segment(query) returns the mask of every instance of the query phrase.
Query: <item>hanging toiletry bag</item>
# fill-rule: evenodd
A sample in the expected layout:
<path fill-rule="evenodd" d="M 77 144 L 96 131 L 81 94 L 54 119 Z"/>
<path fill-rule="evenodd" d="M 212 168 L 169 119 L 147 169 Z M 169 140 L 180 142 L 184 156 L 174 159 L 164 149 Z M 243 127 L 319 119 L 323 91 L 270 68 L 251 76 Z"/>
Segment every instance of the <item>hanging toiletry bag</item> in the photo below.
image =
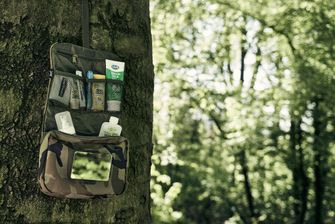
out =
<path fill-rule="evenodd" d="M 128 144 L 126 139 L 122 137 L 100 137 L 76 136 L 56 131 L 51 131 L 46 134 L 41 145 L 40 156 L 39 177 L 39 181 L 42 192 L 51 196 L 71 198 L 81 198 L 104 197 L 121 194 L 124 191 L 126 183 L 126 176 L 127 160 L 126 162 Z"/>
<path fill-rule="evenodd" d="M 108 111 L 106 103 L 101 110 L 93 110 L 85 108 L 71 109 L 69 99 L 71 92 L 71 84 L 76 80 L 80 80 L 84 87 L 95 82 L 106 84 L 110 83 L 122 90 L 123 86 L 123 81 L 117 80 L 88 80 L 84 75 L 89 71 L 99 74 L 106 74 L 106 59 L 110 60 L 121 61 L 117 56 L 109 52 L 99 51 L 67 43 L 56 43 L 51 46 L 50 51 L 50 60 L 51 66 L 49 87 L 48 88 L 48 98 L 45 107 L 39 158 L 38 179 L 41 191 L 47 195 L 64 198 L 80 198 L 109 197 L 123 193 L 126 188 L 127 181 L 128 157 L 129 144 L 126 138 L 121 136 L 114 136 L 98 137 L 100 129 L 103 123 L 109 121 L 110 116 L 120 117 L 120 111 Z M 65 111 L 69 111 L 71 116 L 76 134 L 69 134 L 61 132 L 58 130 L 55 118 L 55 114 Z M 83 77 L 76 75 L 76 71 L 82 71 Z"/>

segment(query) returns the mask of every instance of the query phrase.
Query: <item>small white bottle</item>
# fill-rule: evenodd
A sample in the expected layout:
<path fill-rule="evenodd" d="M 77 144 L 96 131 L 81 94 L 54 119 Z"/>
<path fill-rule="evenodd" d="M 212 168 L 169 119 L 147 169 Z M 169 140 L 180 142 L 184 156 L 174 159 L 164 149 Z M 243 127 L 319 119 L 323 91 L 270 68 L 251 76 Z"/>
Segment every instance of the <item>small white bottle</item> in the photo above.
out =
<path fill-rule="evenodd" d="M 119 119 L 117 117 L 111 116 L 109 122 L 104 122 L 102 125 L 99 133 L 99 137 L 112 136 L 120 136 L 122 129 L 122 127 L 121 126 L 117 124 Z"/>

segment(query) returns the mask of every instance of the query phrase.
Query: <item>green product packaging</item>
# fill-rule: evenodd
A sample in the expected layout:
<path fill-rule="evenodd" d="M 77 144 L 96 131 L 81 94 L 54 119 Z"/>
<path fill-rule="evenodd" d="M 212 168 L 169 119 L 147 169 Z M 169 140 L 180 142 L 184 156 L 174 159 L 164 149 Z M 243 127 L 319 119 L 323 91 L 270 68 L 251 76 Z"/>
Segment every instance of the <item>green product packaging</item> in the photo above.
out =
<path fill-rule="evenodd" d="M 120 111 L 121 100 L 123 87 L 121 84 L 112 83 L 107 81 L 107 89 L 106 87 L 107 92 L 106 96 L 107 106 L 107 110 L 110 111 Z M 124 71 L 125 63 L 123 62 L 115 61 L 106 59 L 106 79 L 112 80 L 123 81 L 124 81 Z"/>

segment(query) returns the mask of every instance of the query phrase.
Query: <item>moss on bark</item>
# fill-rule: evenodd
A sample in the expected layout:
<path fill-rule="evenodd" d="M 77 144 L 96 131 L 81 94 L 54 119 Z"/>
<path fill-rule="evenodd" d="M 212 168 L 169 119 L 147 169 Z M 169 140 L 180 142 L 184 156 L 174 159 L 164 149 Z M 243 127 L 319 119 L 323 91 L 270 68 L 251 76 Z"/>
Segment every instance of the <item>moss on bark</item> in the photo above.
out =
<path fill-rule="evenodd" d="M 91 44 L 93 48 L 112 51 L 120 56 L 126 63 L 126 80 L 124 100 L 122 107 L 123 112 L 121 117 L 124 135 L 129 139 L 132 147 L 130 153 L 129 185 L 127 191 L 122 195 L 106 200 L 64 200 L 48 197 L 39 192 L 37 180 L 38 150 L 41 120 L 46 94 L 48 78 L 48 52 L 50 45 L 54 42 L 69 42 L 77 44 L 81 43 L 80 1 L 62 0 L 45 1 L 29 0 L 19 1 L 0 1 L 0 8 L 0 142 L 0 223 L 38 222 L 111 223 L 148 223 L 150 219 L 150 198 L 149 189 L 151 149 L 150 145 L 152 133 L 152 106 L 154 78 L 152 62 L 151 41 L 148 0 L 134 2 L 129 0 L 117 1 L 91 1 Z"/>

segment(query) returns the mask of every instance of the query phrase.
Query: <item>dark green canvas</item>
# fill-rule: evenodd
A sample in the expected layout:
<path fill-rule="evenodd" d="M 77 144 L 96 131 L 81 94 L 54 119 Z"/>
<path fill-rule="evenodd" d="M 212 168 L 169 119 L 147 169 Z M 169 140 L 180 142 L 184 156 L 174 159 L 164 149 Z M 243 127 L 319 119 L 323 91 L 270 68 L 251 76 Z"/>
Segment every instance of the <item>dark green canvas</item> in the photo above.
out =
<path fill-rule="evenodd" d="M 74 75 L 76 70 L 82 70 L 84 75 L 89 70 L 95 71 L 96 73 L 105 74 L 105 59 L 120 60 L 120 58 L 114 54 L 109 52 L 95 50 L 67 43 L 54 43 L 50 49 L 50 61 L 52 76 L 49 86 L 49 90 L 56 76 L 64 76 L 75 77 Z M 74 125 L 78 134 L 83 135 L 98 135 L 102 123 L 109 120 L 109 116 L 119 116 L 120 113 L 103 111 L 99 112 L 91 112 L 87 111 L 83 112 L 79 110 L 73 110 L 71 113 Z M 42 137 L 48 131 L 57 129 L 54 117 L 55 113 L 62 112 L 65 106 L 54 101 L 50 100 L 47 103 L 45 112 Z"/>

